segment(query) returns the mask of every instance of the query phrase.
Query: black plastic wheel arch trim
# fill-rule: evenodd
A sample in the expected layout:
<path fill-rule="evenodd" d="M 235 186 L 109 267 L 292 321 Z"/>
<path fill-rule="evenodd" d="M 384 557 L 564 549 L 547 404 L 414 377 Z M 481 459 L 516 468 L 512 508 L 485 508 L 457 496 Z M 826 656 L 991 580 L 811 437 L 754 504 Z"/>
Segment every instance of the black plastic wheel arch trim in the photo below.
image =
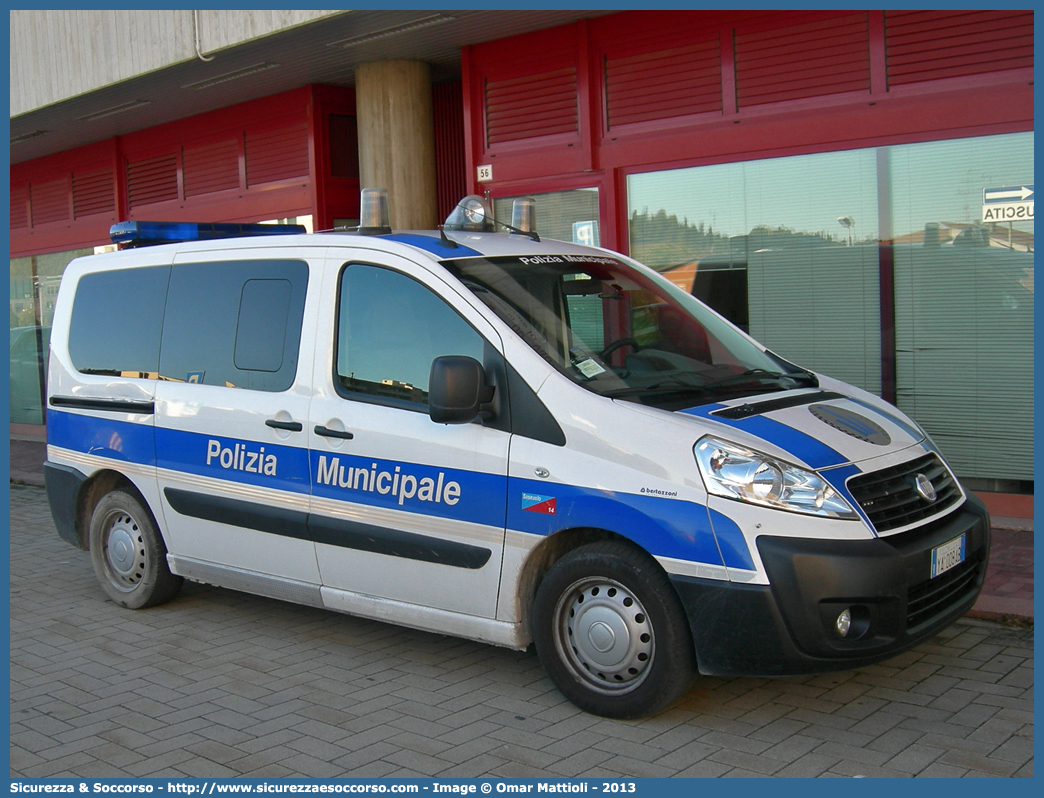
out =
<path fill-rule="evenodd" d="M 82 487 L 89 477 L 72 467 L 46 461 L 43 465 L 45 485 L 51 512 L 57 532 L 61 538 L 80 549 L 87 550 L 87 542 L 79 536 L 76 520 L 78 501 Z"/>

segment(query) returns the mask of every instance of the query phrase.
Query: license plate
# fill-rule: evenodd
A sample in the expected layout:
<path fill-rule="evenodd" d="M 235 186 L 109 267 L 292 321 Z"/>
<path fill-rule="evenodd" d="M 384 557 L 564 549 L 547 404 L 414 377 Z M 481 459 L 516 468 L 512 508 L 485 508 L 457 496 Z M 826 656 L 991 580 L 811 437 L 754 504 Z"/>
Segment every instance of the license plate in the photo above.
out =
<path fill-rule="evenodd" d="M 934 578 L 959 564 L 965 560 L 966 552 L 966 535 L 963 534 L 956 538 L 932 549 L 931 568 L 931 577 Z"/>

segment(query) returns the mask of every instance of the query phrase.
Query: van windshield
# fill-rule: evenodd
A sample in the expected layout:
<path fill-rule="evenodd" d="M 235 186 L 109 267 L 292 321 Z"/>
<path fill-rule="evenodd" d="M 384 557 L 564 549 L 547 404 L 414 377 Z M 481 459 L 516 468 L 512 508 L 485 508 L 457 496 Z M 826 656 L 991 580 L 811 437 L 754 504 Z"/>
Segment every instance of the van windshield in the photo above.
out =
<path fill-rule="evenodd" d="M 595 393 L 670 409 L 689 407 L 729 398 L 817 385 L 815 376 L 763 350 L 689 294 L 667 282 L 610 256 L 545 255 L 462 259 L 442 263 L 541 356 L 567 377 Z"/>

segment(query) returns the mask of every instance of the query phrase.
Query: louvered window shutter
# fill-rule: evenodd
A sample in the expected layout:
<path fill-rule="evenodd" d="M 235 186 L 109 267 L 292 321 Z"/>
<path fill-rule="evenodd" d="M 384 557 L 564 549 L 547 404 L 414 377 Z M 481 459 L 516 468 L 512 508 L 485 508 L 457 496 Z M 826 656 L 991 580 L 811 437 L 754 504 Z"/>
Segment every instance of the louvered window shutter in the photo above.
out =
<path fill-rule="evenodd" d="M 34 226 L 59 221 L 67 220 L 69 216 L 69 181 L 67 177 L 58 180 L 32 185 L 31 190 L 32 221 Z"/>
<path fill-rule="evenodd" d="M 179 199 L 178 188 L 177 157 L 174 153 L 127 163 L 127 177 L 128 199 L 131 208 L 154 203 Z"/>
<path fill-rule="evenodd" d="M 716 39 L 692 45 L 617 57 L 605 55 L 605 81 L 608 128 L 622 125 L 722 110 L 720 43 Z"/>
<path fill-rule="evenodd" d="M 309 173 L 307 124 L 301 124 L 254 133 L 247 132 L 245 149 L 246 155 L 247 181 L 249 186 L 289 179 L 306 177 Z"/>
<path fill-rule="evenodd" d="M 735 45 L 737 99 L 740 107 L 855 91 L 869 91 L 870 83 L 868 18 L 865 11 L 791 26 L 754 31 L 736 30 Z"/>
<path fill-rule="evenodd" d="M 239 142 L 235 139 L 184 149 L 182 157 L 186 198 L 219 191 L 239 188 Z"/>
<path fill-rule="evenodd" d="M 28 186 L 22 186 L 17 188 L 11 187 L 10 204 L 10 230 L 28 228 Z"/>
<path fill-rule="evenodd" d="M 90 215 L 115 212 L 115 183 L 112 169 L 105 169 L 81 174 L 74 174 L 72 184 L 74 217 L 78 219 Z"/>
<path fill-rule="evenodd" d="M 889 86 L 1018 68 L 1032 68 L 1034 60 L 1033 11 L 1010 10 L 990 11 L 890 11 L 886 12 L 887 73 Z"/>
<path fill-rule="evenodd" d="M 487 147 L 504 142 L 557 134 L 578 132 L 577 79 L 575 66 L 569 66 L 560 69 L 501 80 L 487 80 L 485 87 Z"/>

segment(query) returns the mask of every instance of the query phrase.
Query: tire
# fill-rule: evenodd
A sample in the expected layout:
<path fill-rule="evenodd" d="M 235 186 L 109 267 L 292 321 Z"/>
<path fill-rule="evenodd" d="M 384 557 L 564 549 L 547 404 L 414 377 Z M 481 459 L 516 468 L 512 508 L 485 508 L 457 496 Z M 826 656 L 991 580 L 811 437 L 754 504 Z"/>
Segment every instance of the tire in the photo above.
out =
<path fill-rule="evenodd" d="M 691 684 L 696 671 L 694 647 L 686 617 L 668 577 L 649 556 L 628 544 L 612 541 L 587 544 L 562 557 L 547 573 L 537 589 L 533 607 L 533 635 L 538 657 L 554 684 L 569 700 L 586 711 L 609 718 L 627 719 L 652 715 L 679 698 Z"/>
<path fill-rule="evenodd" d="M 166 560 L 167 550 L 150 512 L 137 498 L 121 489 L 106 494 L 97 504 L 91 517 L 89 533 L 89 544 L 94 570 L 104 590 L 111 600 L 120 605 L 132 609 L 139 609 L 164 603 L 172 599 L 180 589 L 183 579 L 171 573 Z"/>

